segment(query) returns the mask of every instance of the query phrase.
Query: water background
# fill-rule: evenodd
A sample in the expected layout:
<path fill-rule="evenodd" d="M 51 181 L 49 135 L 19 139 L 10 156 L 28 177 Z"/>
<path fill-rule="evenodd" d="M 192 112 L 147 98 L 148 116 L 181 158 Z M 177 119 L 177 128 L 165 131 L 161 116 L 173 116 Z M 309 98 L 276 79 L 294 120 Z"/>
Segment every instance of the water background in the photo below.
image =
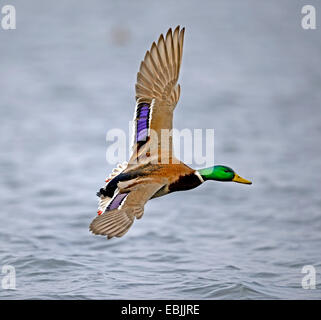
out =
<path fill-rule="evenodd" d="M 319 1 L 309 0 L 317 8 L 317 30 L 303 30 L 301 26 L 301 8 L 307 2 L 298 0 L 268 1 L 146 1 L 66 1 L 62 3 L 38 0 L 10 0 L 17 10 L 17 30 L 0 32 L 0 265 L 13 265 L 16 270 L 16 290 L 0 290 L 0 299 L 319 299 L 321 295 L 321 142 L 321 7 Z M 174 122 L 175 128 L 215 128 L 215 163 L 230 165 L 243 177 L 253 180 L 252 186 L 229 183 L 207 183 L 192 191 L 177 193 L 151 201 L 146 205 L 143 219 L 136 222 L 124 238 L 110 240 L 90 234 L 87 227 L 96 214 L 97 202 L 96 193 L 113 167 L 105 160 L 107 144 L 104 138 L 108 129 L 117 128 L 127 131 L 134 112 L 134 85 L 139 64 L 150 44 L 169 28 L 179 24 L 186 27 L 184 54 L 180 80 L 182 91 Z M 318 273 L 316 290 L 304 290 L 301 286 L 303 265 L 313 265 Z"/>

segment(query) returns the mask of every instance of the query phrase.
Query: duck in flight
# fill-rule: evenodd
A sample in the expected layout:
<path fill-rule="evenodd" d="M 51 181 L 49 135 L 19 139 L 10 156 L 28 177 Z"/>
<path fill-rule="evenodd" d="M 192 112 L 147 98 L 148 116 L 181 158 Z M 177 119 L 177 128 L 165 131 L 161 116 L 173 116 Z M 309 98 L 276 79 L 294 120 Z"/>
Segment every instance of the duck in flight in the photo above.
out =
<path fill-rule="evenodd" d="M 106 184 L 97 194 L 99 198 L 98 216 L 92 222 L 89 227 L 93 234 L 107 236 L 108 239 L 123 236 L 132 225 L 135 219 L 139 219 L 143 216 L 145 204 L 148 200 L 168 194 L 172 192 L 193 189 L 208 180 L 223 181 L 232 181 L 245 184 L 251 184 L 251 182 L 237 175 L 234 170 L 226 166 L 218 165 L 198 170 L 194 170 L 176 158 L 173 153 L 172 136 L 173 113 L 180 96 L 180 87 L 177 83 L 182 59 L 184 35 L 185 29 L 178 26 L 175 30 L 169 29 L 165 37 L 161 34 L 157 43 L 154 42 L 141 63 L 136 82 L 136 106 L 134 116 L 134 140 L 132 154 L 128 162 L 118 165 L 107 179 Z M 165 131 L 169 134 L 161 134 Z"/>

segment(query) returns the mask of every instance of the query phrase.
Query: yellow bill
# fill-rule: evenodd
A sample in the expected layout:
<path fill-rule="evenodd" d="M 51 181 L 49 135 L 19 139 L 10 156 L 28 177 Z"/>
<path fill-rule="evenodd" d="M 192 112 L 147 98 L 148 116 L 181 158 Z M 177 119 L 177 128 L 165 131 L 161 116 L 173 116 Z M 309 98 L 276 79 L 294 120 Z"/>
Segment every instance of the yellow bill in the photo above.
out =
<path fill-rule="evenodd" d="M 238 183 L 248 184 L 252 184 L 252 182 L 243 178 L 236 174 L 235 174 L 234 178 L 231 180 Z"/>

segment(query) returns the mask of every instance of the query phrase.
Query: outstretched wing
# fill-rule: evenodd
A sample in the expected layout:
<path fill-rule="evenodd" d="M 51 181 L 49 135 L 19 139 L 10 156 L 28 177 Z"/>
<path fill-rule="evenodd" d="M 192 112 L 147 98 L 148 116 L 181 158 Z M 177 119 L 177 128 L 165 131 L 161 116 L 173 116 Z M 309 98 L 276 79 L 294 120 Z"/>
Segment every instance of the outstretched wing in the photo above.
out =
<path fill-rule="evenodd" d="M 161 35 L 157 43 L 153 43 L 150 50 L 146 52 L 145 59 L 141 62 L 140 69 L 137 75 L 136 92 L 136 107 L 134 117 L 134 132 L 133 153 L 128 163 L 134 163 L 142 154 L 142 147 L 149 141 L 149 149 L 158 150 L 162 148 L 172 156 L 172 133 L 173 111 L 179 99 L 180 93 L 180 87 L 177 83 L 182 59 L 184 34 L 185 28 L 180 29 L 179 25 L 173 32 L 170 28 L 165 37 Z M 163 135 L 161 144 L 161 129 L 167 129 L 168 134 Z"/>
<path fill-rule="evenodd" d="M 121 237 L 126 233 L 133 223 L 135 218 L 140 219 L 143 215 L 145 203 L 164 185 L 160 183 L 146 183 L 144 184 L 137 184 L 125 189 L 121 189 L 117 192 L 115 194 L 109 203 L 104 213 L 95 218 L 90 225 L 90 229 L 94 234 L 101 235 L 106 235 L 109 239 L 113 237 Z"/>

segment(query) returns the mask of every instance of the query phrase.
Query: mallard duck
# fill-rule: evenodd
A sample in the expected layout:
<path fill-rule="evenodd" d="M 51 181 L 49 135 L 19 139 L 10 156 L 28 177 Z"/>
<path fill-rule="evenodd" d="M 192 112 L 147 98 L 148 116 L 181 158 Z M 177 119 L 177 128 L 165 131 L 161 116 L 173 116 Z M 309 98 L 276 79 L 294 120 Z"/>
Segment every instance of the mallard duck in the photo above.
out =
<path fill-rule="evenodd" d="M 175 30 L 169 29 L 165 37 L 161 34 L 157 43 L 154 42 L 142 61 L 137 75 L 136 92 L 136 106 L 134 116 L 134 140 L 131 157 L 127 163 L 120 164 L 106 180 L 106 185 L 96 194 L 100 197 L 98 215 L 90 225 L 90 229 L 94 234 L 107 236 L 108 239 L 123 236 L 132 225 L 135 219 L 139 219 L 143 216 L 145 204 L 148 200 L 174 192 L 193 189 L 208 180 L 223 181 L 232 181 L 245 184 L 251 184 L 251 182 L 239 176 L 230 167 L 218 165 L 198 170 L 193 169 L 177 159 L 173 154 L 172 137 L 173 112 L 180 97 L 180 87 L 177 83 L 182 59 L 184 35 L 185 29 L 178 26 Z M 162 131 L 169 133 L 165 137 L 160 135 Z"/>

